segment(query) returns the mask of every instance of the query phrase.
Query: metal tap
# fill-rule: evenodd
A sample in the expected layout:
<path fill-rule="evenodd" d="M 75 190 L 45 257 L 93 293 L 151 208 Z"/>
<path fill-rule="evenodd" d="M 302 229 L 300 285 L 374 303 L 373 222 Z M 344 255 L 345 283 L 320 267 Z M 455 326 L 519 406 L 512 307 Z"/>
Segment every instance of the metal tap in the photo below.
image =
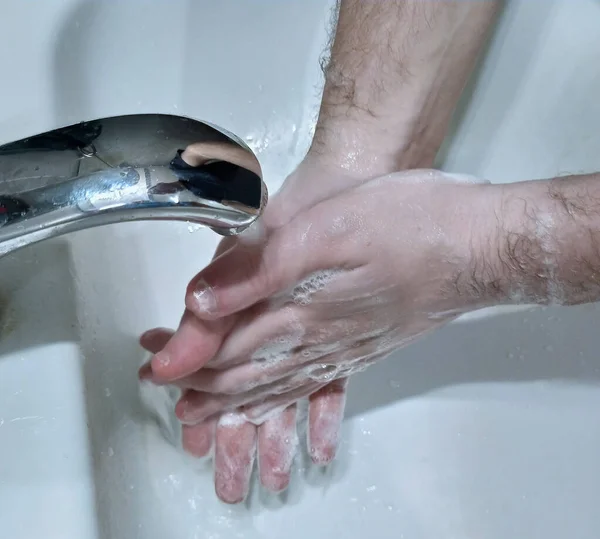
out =
<path fill-rule="evenodd" d="M 185 221 L 206 226 L 221 235 L 236 235 L 251 225 L 261 214 L 267 202 L 267 189 L 260 176 L 260 168 L 252 152 L 231 134 L 192 119 L 169 115 L 144 114 L 114 117 L 83 122 L 0 146 L 0 256 L 30 244 L 78 230 L 125 221 L 146 220 L 170 220 Z M 243 161 L 254 163 L 250 167 L 220 159 L 205 159 L 200 166 L 192 166 L 181 157 L 187 147 L 202 147 L 203 143 L 235 146 L 235 151 L 244 155 Z"/>

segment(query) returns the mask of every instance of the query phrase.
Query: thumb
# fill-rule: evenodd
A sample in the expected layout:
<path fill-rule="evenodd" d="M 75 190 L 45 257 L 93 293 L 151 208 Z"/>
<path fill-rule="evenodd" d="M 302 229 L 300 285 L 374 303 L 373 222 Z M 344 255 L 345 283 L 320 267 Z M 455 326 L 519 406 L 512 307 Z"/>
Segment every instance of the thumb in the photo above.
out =
<path fill-rule="evenodd" d="M 300 227 L 290 224 L 272 232 L 264 244 L 259 246 L 240 243 L 218 257 L 192 280 L 188 286 L 186 296 L 186 307 L 201 319 L 212 320 L 230 315 L 283 291 L 291 289 L 306 276 L 321 269 L 334 269 L 338 258 L 339 248 L 335 248 L 326 240 L 311 232 L 311 227 Z"/>

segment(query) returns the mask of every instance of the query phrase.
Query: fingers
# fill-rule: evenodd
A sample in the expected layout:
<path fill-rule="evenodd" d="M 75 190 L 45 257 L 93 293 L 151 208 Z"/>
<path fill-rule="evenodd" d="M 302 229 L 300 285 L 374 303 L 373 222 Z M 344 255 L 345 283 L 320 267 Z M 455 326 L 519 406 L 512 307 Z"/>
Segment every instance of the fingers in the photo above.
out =
<path fill-rule="evenodd" d="M 214 440 L 217 421 L 214 419 L 210 419 L 205 422 L 197 425 L 183 425 L 182 430 L 182 441 L 183 449 L 190 454 L 198 458 L 205 457 L 209 454 L 212 448 Z"/>
<path fill-rule="evenodd" d="M 238 414 L 225 414 L 219 421 L 216 428 L 214 465 L 215 469 L 215 490 L 217 495 L 223 502 L 231 504 L 242 502 L 248 494 L 252 470 L 256 452 L 256 445 L 257 431 L 256 426 L 243 420 Z"/>
<path fill-rule="evenodd" d="M 215 488 L 217 495 L 222 501 L 232 504 L 242 502 L 248 494 L 253 465 L 258 444 L 259 472 L 261 484 L 270 492 L 280 492 L 289 486 L 291 470 L 297 447 L 296 422 L 296 406 L 292 405 L 277 416 L 268 420 L 258 428 L 247 422 L 238 414 L 227 414 L 221 417 L 216 427 L 215 452 Z"/>
<path fill-rule="evenodd" d="M 295 304 L 271 311 L 265 303 L 250 308 L 239 314 L 235 326 L 228 334 L 217 354 L 210 363 L 210 367 L 221 368 L 248 362 L 249 358 L 259 362 L 263 360 L 274 360 L 286 354 L 293 348 L 300 345 L 305 332 L 301 313 Z"/>
<path fill-rule="evenodd" d="M 334 268 L 338 259 L 335 255 L 337 249 L 335 243 L 321 238 L 312 225 L 291 223 L 284 228 L 273 231 L 266 243 L 259 246 L 251 246 L 238 243 L 231 249 L 217 258 L 191 281 L 186 294 L 186 307 L 202 319 L 211 320 L 223 317 L 242 310 L 275 294 L 294 286 L 306 276 L 320 269 Z M 302 249 L 303 244 L 311 244 L 311 249 Z"/>
<path fill-rule="evenodd" d="M 327 308 L 322 308 L 316 304 L 309 306 L 293 304 L 291 295 L 288 295 L 287 303 L 277 306 L 272 303 L 263 303 L 252 307 L 239 314 L 235 326 L 228 334 L 217 354 L 207 365 L 212 368 L 221 369 L 248 362 L 249 358 L 265 364 L 276 363 L 295 357 L 300 363 L 304 363 L 332 353 L 341 352 L 370 341 L 375 342 L 387 333 L 388 328 L 373 321 L 370 312 L 346 318 L 327 319 Z M 279 297 L 283 302 L 287 298 Z"/>
<path fill-rule="evenodd" d="M 226 143 L 219 141 L 205 141 L 188 145 L 180 157 L 188 164 L 195 167 L 201 166 L 209 161 L 215 160 L 226 161 L 250 170 L 259 176 L 261 176 L 260 166 L 257 160 L 251 152 L 234 143 Z"/>
<path fill-rule="evenodd" d="M 210 452 L 214 441 L 216 422 L 214 418 L 197 425 L 183 425 L 182 430 L 182 444 L 185 451 L 194 456 L 199 457 L 206 457 Z M 164 328 L 155 328 L 144 333 L 140 338 L 140 345 L 149 352 L 155 354 L 162 350 L 173 335 L 174 331 Z M 139 375 L 141 379 L 152 379 L 153 375 L 150 363 L 147 363 L 139 369 Z"/>
<path fill-rule="evenodd" d="M 229 396 L 248 395 L 250 400 L 255 397 L 257 392 L 265 394 L 282 393 L 296 386 L 299 379 L 304 380 L 303 374 L 293 377 L 298 368 L 292 363 L 286 364 L 265 365 L 255 362 L 251 362 L 241 365 L 235 366 L 226 370 L 216 370 L 206 367 L 191 375 L 173 382 L 177 387 L 185 390 L 189 389 L 197 392 L 223 395 L 225 399 Z"/>
<path fill-rule="evenodd" d="M 282 410 L 300 399 L 304 398 L 326 385 L 326 381 L 315 381 L 302 375 L 298 377 L 293 375 L 270 384 L 245 393 L 231 395 L 215 394 L 201 391 L 187 390 L 181 397 L 175 407 L 175 414 L 182 423 L 190 425 L 198 424 L 202 422 L 216 414 L 238 410 L 245 416 L 247 420 L 257 424 L 263 423 L 266 417 L 278 409 Z"/>
<path fill-rule="evenodd" d="M 231 410 L 235 409 L 235 402 L 228 402 L 227 396 L 217 395 L 213 395 L 202 392 L 189 390 L 184 393 L 175 406 L 175 414 L 182 423 L 188 425 L 196 425 L 203 422 L 210 417 L 225 411 L 227 409 Z"/>
<path fill-rule="evenodd" d="M 236 366 L 224 371 L 216 370 L 206 367 L 184 378 L 177 380 L 174 384 L 183 389 L 191 389 L 195 391 L 211 393 L 216 394 L 233 395 L 246 392 L 266 381 L 260 372 L 258 367 L 252 363 Z"/>
<path fill-rule="evenodd" d="M 139 374 L 141 379 L 149 379 L 157 383 L 166 383 L 174 381 L 194 372 L 201 367 L 214 356 L 221 344 L 225 335 L 233 325 L 235 321 L 231 320 L 208 322 L 200 322 L 187 310 L 181 320 L 178 330 L 174 332 L 166 328 L 156 328 L 148 331 L 140 337 L 140 345 L 155 356 L 152 361 L 141 368 Z M 213 259 L 225 253 L 236 244 L 236 238 L 228 237 L 222 240 L 217 247 Z"/>
<path fill-rule="evenodd" d="M 235 322 L 234 317 L 212 321 L 201 321 L 190 312 L 186 311 L 183 316 L 179 328 L 175 333 L 155 355 L 151 362 L 151 367 L 154 379 L 160 383 L 171 382 L 189 375 L 201 368 L 216 354 L 227 333 Z"/>
<path fill-rule="evenodd" d="M 346 398 L 346 391 L 348 379 L 340 379 L 332 382 L 316 392 L 309 397 L 308 444 L 309 455 L 314 463 L 320 465 L 326 465 L 334 460 L 339 444 Z"/>
<path fill-rule="evenodd" d="M 244 393 L 228 395 L 211 393 L 202 391 L 186 390 L 181 397 L 175 407 L 175 414 L 183 424 L 196 425 L 217 414 L 233 411 L 241 407 L 249 420 L 257 424 L 263 423 L 265 414 L 270 413 L 277 408 L 283 409 L 297 400 L 306 396 L 321 387 L 324 383 L 316 383 L 303 377 L 299 380 L 294 376 L 292 376 Z"/>
<path fill-rule="evenodd" d="M 240 408 L 247 420 L 257 424 L 262 424 L 266 418 L 270 417 L 278 410 L 282 411 L 289 406 L 297 401 L 306 397 L 319 390 L 325 384 L 316 382 L 310 382 L 299 386 L 295 386 L 295 388 L 279 395 L 274 395 L 268 398 L 257 399 L 256 401 L 247 403 Z"/>
<path fill-rule="evenodd" d="M 366 334 L 356 333 L 349 344 L 339 342 L 319 344 L 310 334 L 294 340 L 292 333 L 265 341 L 262 347 L 254 351 L 253 334 L 257 334 L 261 340 L 264 335 L 261 330 L 261 323 L 250 326 L 240 339 L 230 333 L 215 360 L 210 362 L 206 368 L 176 382 L 179 387 L 212 394 L 235 395 L 250 394 L 254 399 L 262 396 L 285 393 L 311 380 L 327 383 L 333 379 L 345 378 L 356 372 L 360 372 L 375 360 L 383 357 L 388 353 L 387 348 L 380 343 L 380 334 Z M 335 373 L 328 378 L 323 378 L 323 366 L 330 370 L 334 369 Z M 332 334 L 327 329 L 325 334 L 328 342 Z M 282 330 L 276 326 L 273 330 L 281 335 Z M 277 325 L 277 316 L 271 322 Z M 249 340 L 253 346 L 247 346 Z M 295 347 L 300 342 L 306 343 Z M 248 361 L 250 355 L 252 360 Z"/>
<path fill-rule="evenodd" d="M 258 427 L 258 451 L 259 473 L 261 484 L 268 490 L 276 493 L 284 490 L 289 486 L 292 465 L 295 457 L 298 443 L 296 429 L 296 405 L 292 405 L 276 416 L 266 421 Z"/>
<path fill-rule="evenodd" d="M 147 331 L 140 336 L 140 345 L 150 353 L 155 354 L 162 350 L 174 333 L 171 329 L 158 327 Z"/>

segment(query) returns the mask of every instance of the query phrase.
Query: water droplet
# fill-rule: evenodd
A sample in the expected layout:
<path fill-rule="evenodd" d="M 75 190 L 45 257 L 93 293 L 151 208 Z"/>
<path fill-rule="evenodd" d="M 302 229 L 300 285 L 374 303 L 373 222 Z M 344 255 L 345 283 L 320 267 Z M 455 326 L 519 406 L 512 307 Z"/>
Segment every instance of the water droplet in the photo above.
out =
<path fill-rule="evenodd" d="M 338 368 L 336 365 L 328 364 L 319 364 L 314 366 L 309 367 L 308 374 L 309 378 L 316 381 L 320 382 L 321 381 L 325 382 L 333 379 L 338 373 Z"/>
<path fill-rule="evenodd" d="M 390 383 L 390 387 L 394 388 L 392 389 L 396 389 L 400 388 L 400 383 L 398 381 L 394 380 L 390 380 L 389 385 Z"/>
<path fill-rule="evenodd" d="M 114 451 L 112 447 L 109 447 L 107 451 L 108 458 L 109 457 L 113 457 L 114 455 Z"/>

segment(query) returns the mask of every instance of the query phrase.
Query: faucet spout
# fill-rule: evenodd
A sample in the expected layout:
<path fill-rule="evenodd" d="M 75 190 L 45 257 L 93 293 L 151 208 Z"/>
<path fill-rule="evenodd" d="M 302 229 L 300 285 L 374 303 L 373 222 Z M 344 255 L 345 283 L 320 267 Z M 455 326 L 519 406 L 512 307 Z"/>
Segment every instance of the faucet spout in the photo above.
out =
<path fill-rule="evenodd" d="M 0 256 L 30 244 L 70 232 L 124 221 L 147 220 L 173 220 L 190 222 L 209 227 L 220 235 L 235 235 L 247 228 L 260 216 L 267 202 L 267 189 L 259 174 L 260 168 L 253 154 L 239 142 L 207 125 L 186 118 L 164 115 L 137 115 L 103 119 L 67 127 L 0 147 Z M 236 162 L 204 159 L 200 166 L 190 165 L 181 158 L 185 148 L 202 146 L 207 141 L 207 147 L 235 145 Z"/>

